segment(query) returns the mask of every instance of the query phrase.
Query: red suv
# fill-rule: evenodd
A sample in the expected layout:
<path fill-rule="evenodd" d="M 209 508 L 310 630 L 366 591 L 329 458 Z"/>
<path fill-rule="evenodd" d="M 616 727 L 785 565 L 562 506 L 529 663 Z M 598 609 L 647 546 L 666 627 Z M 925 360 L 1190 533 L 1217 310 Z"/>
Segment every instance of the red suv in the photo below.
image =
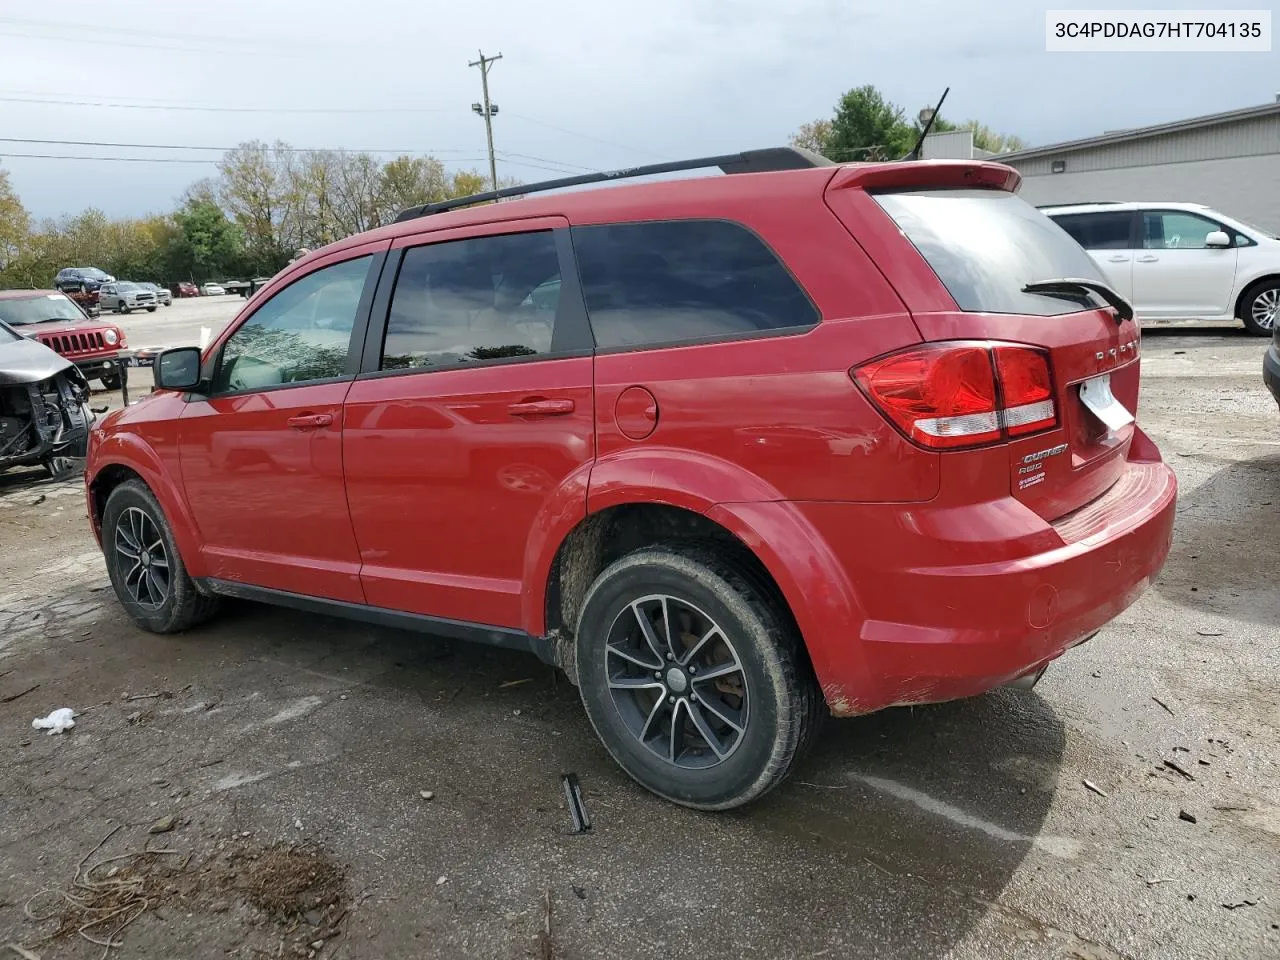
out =
<path fill-rule="evenodd" d="M 206 350 L 168 350 L 156 360 L 157 393 L 106 418 L 92 434 L 87 473 L 89 512 L 121 604 L 148 631 L 182 631 L 211 615 L 220 596 L 247 598 L 535 652 L 573 679 L 602 743 L 629 774 L 652 791 L 693 808 L 724 809 L 753 800 L 788 774 L 826 711 L 841 716 L 975 695 L 1004 684 L 1026 685 L 1133 602 L 1165 562 L 1174 521 L 1175 477 L 1134 420 L 1139 388 L 1139 332 L 1131 311 L 1070 236 L 1017 196 L 1018 173 L 993 162 L 938 162 L 832 165 L 801 151 L 770 150 L 519 187 L 516 192 L 713 165 L 728 175 L 633 184 L 476 206 L 511 190 L 408 210 L 395 223 L 318 250 L 279 273 Z"/>

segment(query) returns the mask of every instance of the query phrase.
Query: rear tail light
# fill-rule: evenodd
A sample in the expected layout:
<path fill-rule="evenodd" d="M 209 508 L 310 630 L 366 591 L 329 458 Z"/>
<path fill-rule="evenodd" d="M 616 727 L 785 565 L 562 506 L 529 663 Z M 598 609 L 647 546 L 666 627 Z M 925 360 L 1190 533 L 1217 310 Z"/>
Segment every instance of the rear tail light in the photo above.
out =
<path fill-rule="evenodd" d="M 913 442 L 932 449 L 959 449 L 990 445 L 1016 437 L 1054 428 L 1058 422 L 1048 357 L 1043 351 L 1028 347 L 980 342 L 953 342 L 914 347 L 855 368 L 851 375 L 876 406 Z"/>

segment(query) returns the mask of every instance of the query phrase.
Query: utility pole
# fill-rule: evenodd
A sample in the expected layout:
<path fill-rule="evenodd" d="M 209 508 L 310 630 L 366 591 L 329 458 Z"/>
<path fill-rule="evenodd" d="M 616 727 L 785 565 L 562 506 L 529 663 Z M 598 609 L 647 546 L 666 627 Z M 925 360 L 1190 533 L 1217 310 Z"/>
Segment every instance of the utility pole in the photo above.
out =
<path fill-rule="evenodd" d="M 492 64 L 503 57 L 501 53 L 493 57 L 485 57 L 482 50 L 478 52 L 480 60 L 468 63 L 470 67 L 479 67 L 481 71 L 483 98 L 483 103 L 472 103 L 472 110 L 483 117 L 485 121 L 488 146 L 488 152 L 492 189 L 496 192 L 498 188 L 492 129 L 492 116 L 498 113 L 498 104 L 490 102 L 487 78 Z"/>

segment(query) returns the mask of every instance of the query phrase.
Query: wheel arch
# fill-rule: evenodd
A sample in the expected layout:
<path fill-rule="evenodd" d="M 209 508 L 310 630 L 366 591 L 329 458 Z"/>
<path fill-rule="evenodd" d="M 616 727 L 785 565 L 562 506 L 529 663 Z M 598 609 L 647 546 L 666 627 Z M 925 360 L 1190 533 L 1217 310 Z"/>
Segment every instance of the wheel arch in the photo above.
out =
<path fill-rule="evenodd" d="M 1235 303 L 1233 315 L 1241 320 L 1247 302 L 1258 287 L 1268 283 L 1280 284 L 1280 272 L 1271 272 L 1256 278 L 1244 286 Z"/>
<path fill-rule="evenodd" d="M 201 555 L 195 525 L 182 494 L 154 450 L 134 435 L 116 434 L 109 437 L 93 452 L 92 473 L 86 476 L 86 487 L 90 520 L 96 537 L 101 543 L 103 514 L 111 492 L 123 483 L 136 479 L 143 483 L 160 504 L 170 527 L 184 565 L 192 577 L 200 576 L 198 562 Z"/>

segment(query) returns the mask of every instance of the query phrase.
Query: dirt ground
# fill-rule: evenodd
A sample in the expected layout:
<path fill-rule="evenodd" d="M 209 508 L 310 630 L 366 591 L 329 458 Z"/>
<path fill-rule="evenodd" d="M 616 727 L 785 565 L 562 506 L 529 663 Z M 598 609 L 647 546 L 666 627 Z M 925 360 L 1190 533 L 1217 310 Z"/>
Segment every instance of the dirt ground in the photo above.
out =
<path fill-rule="evenodd" d="M 86 521 L 80 484 L 0 477 L 0 958 L 410 957 L 563 958 L 607 957 L 914 958 L 1087 960 L 1280 957 L 1280 605 L 1275 548 L 1280 507 L 1280 414 L 1260 383 L 1263 342 L 1228 329 L 1148 333 L 1140 418 L 1177 471 L 1182 486 L 1174 552 L 1157 585 L 1099 636 L 1054 665 L 1036 690 L 829 723 L 815 752 L 792 779 L 760 803 L 729 815 L 695 814 L 649 796 L 618 770 L 593 737 L 571 686 L 531 657 L 241 603 L 199 632 L 163 639 L 135 630 L 115 602 Z M 560 774 L 577 772 L 594 829 L 572 834 Z M 50 737 L 30 724 L 59 706 L 77 710 L 75 729 Z"/>

